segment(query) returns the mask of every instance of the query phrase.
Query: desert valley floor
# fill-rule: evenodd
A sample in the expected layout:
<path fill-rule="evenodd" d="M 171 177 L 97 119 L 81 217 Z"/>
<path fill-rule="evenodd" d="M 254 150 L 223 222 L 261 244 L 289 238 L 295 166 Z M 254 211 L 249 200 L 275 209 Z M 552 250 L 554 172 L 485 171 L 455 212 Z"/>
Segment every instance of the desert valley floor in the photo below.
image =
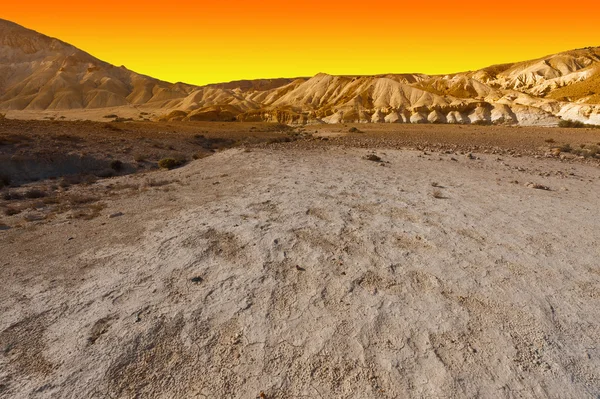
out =
<path fill-rule="evenodd" d="M 600 170 L 597 158 L 574 155 L 572 149 L 593 148 L 600 142 L 600 130 L 482 126 L 333 125 L 290 128 L 280 125 L 233 123 L 103 123 L 2 120 L 0 124 L 0 155 L 6 175 L 0 201 L 0 272 L 0 398 L 599 398 L 600 392 L 600 230 L 599 226 Z M 165 156 L 187 158 L 189 162 L 174 170 L 156 170 L 156 161 Z M 103 176 L 63 177 L 79 167 Z M 51 176 L 41 176 L 50 164 L 58 165 Z"/>

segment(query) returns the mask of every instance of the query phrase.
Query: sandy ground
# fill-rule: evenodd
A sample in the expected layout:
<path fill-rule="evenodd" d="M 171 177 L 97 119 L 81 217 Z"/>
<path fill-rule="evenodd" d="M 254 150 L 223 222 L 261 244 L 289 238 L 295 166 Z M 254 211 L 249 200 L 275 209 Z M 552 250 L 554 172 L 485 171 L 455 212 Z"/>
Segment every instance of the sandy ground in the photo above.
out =
<path fill-rule="evenodd" d="M 0 296 L 0 397 L 7 398 L 226 398 L 443 398 L 466 397 L 530 398 L 598 398 L 600 394 L 600 230 L 597 225 L 600 171 L 597 166 L 562 163 L 555 159 L 517 158 L 475 153 L 473 159 L 453 154 L 377 149 L 383 163 L 364 159 L 372 150 L 331 145 L 307 149 L 278 145 L 260 149 L 230 149 L 169 172 L 158 172 L 163 182 L 160 186 L 137 186 L 148 176 L 134 175 L 101 180 L 84 189 L 107 190 L 118 184 L 141 188 L 120 193 L 107 200 L 100 216 L 90 220 L 61 218 L 17 226 L 0 232 L 2 287 Z M 550 191 L 529 188 L 527 182 L 548 186 Z"/>

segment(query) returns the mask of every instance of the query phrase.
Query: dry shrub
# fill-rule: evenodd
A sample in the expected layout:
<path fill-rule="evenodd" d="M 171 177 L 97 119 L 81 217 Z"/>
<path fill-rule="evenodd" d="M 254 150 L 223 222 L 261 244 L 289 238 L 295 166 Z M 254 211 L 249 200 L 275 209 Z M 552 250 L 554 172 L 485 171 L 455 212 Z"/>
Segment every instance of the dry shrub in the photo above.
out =
<path fill-rule="evenodd" d="M 32 199 L 36 199 L 43 198 L 47 196 L 47 193 L 41 190 L 37 189 L 28 189 L 24 194 L 25 198 Z"/>
<path fill-rule="evenodd" d="M 4 214 L 7 216 L 12 216 L 20 213 L 21 211 L 21 210 L 14 208 L 10 207 L 6 207 L 4 210 Z"/>
<path fill-rule="evenodd" d="M 101 211 L 107 206 L 103 203 L 98 203 L 86 207 L 74 210 L 69 217 L 69 218 L 73 219 L 77 219 L 90 220 L 100 216 Z"/>
<path fill-rule="evenodd" d="M 374 154 L 369 154 L 364 158 L 367 160 L 375 162 L 382 162 L 382 159 L 378 156 Z"/>
<path fill-rule="evenodd" d="M 441 190 L 437 189 L 432 192 L 432 196 L 437 199 L 443 199 L 445 198 L 442 193 Z"/>
<path fill-rule="evenodd" d="M 559 123 L 559 127 L 568 128 L 583 128 L 587 126 L 583 123 L 579 121 L 570 120 L 566 119 L 568 120 L 560 120 Z"/>
<path fill-rule="evenodd" d="M 169 158 L 164 158 L 160 160 L 159 159 L 158 166 L 161 168 L 170 170 L 178 167 L 184 165 L 185 161 L 181 159 Z"/>
<path fill-rule="evenodd" d="M 10 176 L 4 175 L 0 175 L 0 189 L 1 189 L 10 185 L 11 184 L 11 180 Z"/>
<path fill-rule="evenodd" d="M 80 205 L 87 204 L 99 201 L 99 198 L 97 197 L 87 195 L 77 194 L 73 194 L 68 197 L 68 200 L 71 204 L 76 205 Z"/>
<path fill-rule="evenodd" d="M 144 185 L 147 187 L 161 187 L 172 183 L 175 181 L 165 180 L 159 180 L 153 179 L 149 179 L 145 181 Z"/>

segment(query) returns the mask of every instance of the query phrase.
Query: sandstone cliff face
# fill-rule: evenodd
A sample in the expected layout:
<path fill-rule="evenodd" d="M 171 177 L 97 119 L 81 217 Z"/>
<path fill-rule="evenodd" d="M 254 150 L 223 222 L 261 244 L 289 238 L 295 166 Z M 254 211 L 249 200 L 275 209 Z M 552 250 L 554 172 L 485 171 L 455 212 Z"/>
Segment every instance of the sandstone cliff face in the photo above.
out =
<path fill-rule="evenodd" d="M 394 74 L 374 76 L 334 76 L 322 73 L 310 78 L 249 80 L 209 85 L 203 87 L 165 82 L 105 63 L 70 45 L 0 19 L 0 110 L 48 111 L 141 106 L 161 116 L 163 120 L 266 121 L 290 124 L 325 123 L 452 123 L 554 125 L 561 119 L 570 119 L 592 124 L 600 124 L 600 48 L 579 49 L 524 62 L 494 66 L 477 71 L 449 75 L 431 76 L 423 74 Z"/>

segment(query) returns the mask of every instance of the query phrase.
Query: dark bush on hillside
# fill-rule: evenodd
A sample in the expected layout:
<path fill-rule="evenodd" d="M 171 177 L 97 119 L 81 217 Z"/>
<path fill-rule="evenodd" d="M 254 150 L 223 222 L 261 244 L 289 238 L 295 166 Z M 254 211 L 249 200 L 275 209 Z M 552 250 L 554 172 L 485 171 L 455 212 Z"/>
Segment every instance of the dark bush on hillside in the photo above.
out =
<path fill-rule="evenodd" d="M 183 160 L 179 160 L 174 158 L 164 158 L 159 161 L 158 160 L 158 165 L 160 168 L 167 169 L 173 169 L 183 165 L 185 163 Z"/>
<path fill-rule="evenodd" d="M 113 160 L 110 164 L 110 168 L 115 171 L 118 172 L 122 170 L 123 169 L 123 165 L 122 161 L 118 160 Z"/>

